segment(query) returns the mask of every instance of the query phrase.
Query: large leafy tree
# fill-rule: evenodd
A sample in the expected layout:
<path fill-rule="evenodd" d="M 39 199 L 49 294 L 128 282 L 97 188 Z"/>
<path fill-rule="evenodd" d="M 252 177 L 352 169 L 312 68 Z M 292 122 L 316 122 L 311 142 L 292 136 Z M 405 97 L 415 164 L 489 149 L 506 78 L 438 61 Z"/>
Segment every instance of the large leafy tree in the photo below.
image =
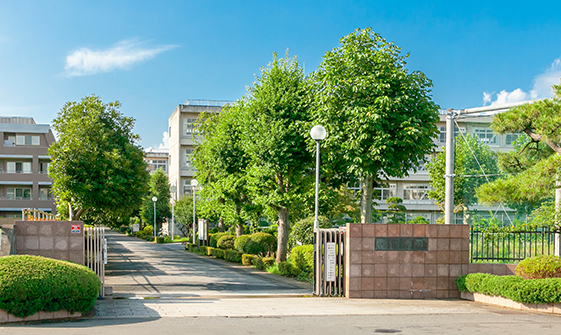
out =
<path fill-rule="evenodd" d="M 561 85 L 553 85 L 554 97 L 515 107 L 506 112 L 496 115 L 491 125 L 494 131 L 500 134 L 513 133 L 523 133 L 528 136 L 515 152 L 500 155 L 500 164 L 502 168 L 515 174 L 508 177 L 499 179 L 492 183 L 482 186 L 478 191 L 478 196 L 483 202 L 490 203 L 508 202 L 515 203 L 527 202 L 537 204 L 552 197 L 555 192 L 556 207 L 559 207 L 561 200 L 560 178 L 561 168 Z"/>
<path fill-rule="evenodd" d="M 103 103 L 99 97 L 92 95 L 84 98 L 79 102 L 67 102 L 53 121 L 53 127 L 58 134 L 58 140 L 48 149 L 52 162 L 49 168 L 49 175 L 53 180 L 53 191 L 59 204 L 65 204 L 68 211 L 68 219 L 73 220 L 84 218 L 93 223 L 110 223 L 105 220 L 128 218 L 133 210 L 138 209 L 145 194 L 149 176 L 143 159 L 144 153 L 138 144 L 139 136 L 133 133 L 134 119 L 124 116 L 119 110 L 120 102 Z"/>
<path fill-rule="evenodd" d="M 218 114 L 204 113 L 201 117 L 199 128 L 201 134 L 205 139 L 194 151 L 194 162 L 197 169 L 197 179 L 203 187 L 199 194 L 204 199 L 209 199 L 200 206 L 203 215 L 207 217 L 218 216 L 223 230 L 225 224 L 236 226 L 237 236 L 243 234 L 243 223 L 250 218 L 252 212 L 259 212 L 259 208 L 250 196 L 246 171 L 250 161 L 250 157 L 243 148 L 242 136 L 246 126 L 246 113 L 244 99 L 240 100 L 231 106 L 225 106 L 222 113 Z"/>
<path fill-rule="evenodd" d="M 154 218 L 154 203 L 152 200 L 153 196 L 157 198 L 156 204 L 156 223 L 161 225 L 167 218 L 171 217 L 170 202 L 170 188 L 168 176 L 160 168 L 150 175 L 149 190 L 143 201 L 140 214 L 145 224 L 153 224 Z"/>
<path fill-rule="evenodd" d="M 244 122 L 243 148 L 250 158 L 247 173 L 248 183 L 252 196 L 257 203 L 276 211 L 278 218 L 277 262 L 284 261 L 286 257 L 289 228 L 289 215 L 292 208 L 302 201 L 313 180 L 313 157 L 307 149 L 306 141 L 309 136 L 310 106 L 310 94 L 309 87 L 302 68 L 296 58 L 278 59 L 275 53 L 272 63 L 267 68 L 263 68 L 260 75 L 248 90 Z"/>
<path fill-rule="evenodd" d="M 497 156 L 486 144 L 479 142 L 476 138 L 469 134 L 456 137 L 454 148 L 454 173 L 456 176 L 454 179 L 454 211 L 467 213 L 469 206 L 477 203 L 476 190 L 482 185 L 488 183 L 487 178 L 491 181 L 495 180 L 499 171 L 497 163 Z M 428 194 L 435 202 L 440 209 L 444 211 L 445 195 L 445 188 L 446 152 L 447 148 L 445 146 L 442 151 L 437 155 L 433 161 L 428 164 L 431 189 Z"/>
<path fill-rule="evenodd" d="M 317 87 L 316 98 L 315 121 L 327 128 L 327 137 L 322 144 L 322 157 L 331 169 L 324 172 L 332 183 L 343 183 L 351 178 L 361 181 L 362 186 L 360 202 L 361 223 L 372 223 L 372 198 L 373 188 L 389 177 L 405 177 L 410 170 L 414 170 L 434 148 L 433 138 L 437 135 L 436 123 L 438 120 L 437 105 L 431 101 L 431 81 L 422 73 L 417 71 L 409 72 L 406 68 L 406 55 L 401 55 L 401 49 L 368 28 L 363 30 L 358 29 L 340 40 L 340 46 L 326 53 L 320 66 L 314 76 Z"/>

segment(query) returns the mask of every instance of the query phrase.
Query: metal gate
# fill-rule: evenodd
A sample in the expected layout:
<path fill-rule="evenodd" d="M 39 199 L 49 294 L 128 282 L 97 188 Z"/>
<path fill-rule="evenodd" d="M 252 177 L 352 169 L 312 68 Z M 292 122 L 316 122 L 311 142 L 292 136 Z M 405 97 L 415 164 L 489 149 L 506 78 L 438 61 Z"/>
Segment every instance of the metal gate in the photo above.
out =
<path fill-rule="evenodd" d="M 102 284 L 100 290 L 99 296 L 102 297 L 105 295 L 105 264 L 107 264 L 107 241 L 105 237 L 105 227 L 97 227 L 84 227 L 84 234 L 85 238 L 84 245 L 84 249 L 85 265 L 97 274 Z"/>
<path fill-rule="evenodd" d="M 314 295 L 322 297 L 325 296 L 334 296 L 343 297 L 344 295 L 344 239 L 344 229 L 320 229 L 314 233 L 314 249 Z"/>

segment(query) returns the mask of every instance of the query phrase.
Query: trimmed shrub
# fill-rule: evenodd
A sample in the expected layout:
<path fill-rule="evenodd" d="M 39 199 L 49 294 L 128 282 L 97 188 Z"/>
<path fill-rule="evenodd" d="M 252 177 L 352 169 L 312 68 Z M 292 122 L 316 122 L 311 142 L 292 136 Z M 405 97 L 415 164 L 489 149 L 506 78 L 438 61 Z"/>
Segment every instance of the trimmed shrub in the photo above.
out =
<path fill-rule="evenodd" d="M 220 237 L 217 242 L 217 247 L 221 249 L 233 249 L 234 245 L 235 237 L 231 235 L 227 235 Z"/>
<path fill-rule="evenodd" d="M 199 246 L 199 249 L 202 254 L 207 255 L 207 249 L 210 247 L 204 246 Z"/>
<path fill-rule="evenodd" d="M 136 233 L 136 236 L 142 239 L 144 239 L 148 241 L 152 241 L 153 239 L 154 234 L 153 227 L 152 225 L 147 225 L 143 229 Z"/>
<path fill-rule="evenodd" d="M 211 252 L 212 256 L 216 257 L 217 258 L 224 258 L 225 255 L 224 250 L 216 248 L 212 248 Z"/>
<path fill-rule="evenodd" d="M 553 278 L 557 278 L 561 277 L 561 257 L 552 255 L 542 255 L 524 259 L 519 263 L 515 270 L 517 275 L 525 279 L 534 279 Z"/>
<path fill-rule="evenodd" d="M 234 245 L 234 249 L 240 252 L 244 252 L 245 248 L 245 246 L 249 240 L 251 236 L 249 235 L 241 235 L 235 239 Z"/>
<path fill-rule="evenodd" d="M 251 235 L 250 234 L 250 238 L 245 245 L 244 250 L 245 253 L 257 255 L 264 255 L 276 252 L 277 244 L 277 239 L 273 235 L 265 233 L 256 233 Z"/>
<path fill-rule="evenodd" d="M 164 238 L 164 242 L 167 243 L 171 243 L 173 241 L 171 237 L 169 235 L 165 235 Z"/>
<path fill-rule="evenodd" d="M 209 243 L 210 247 L 214 247 L 215 248 L 217 247 L 217 243 L 220 238 L 227 235 L 233 236 L 231 234 L 227 233 L 216 233 L 211 235 L 210 234 L 210 239 Z"/>
<path fill-rule="evenodd" d="M 161 244 L 159 243 L 164 243 L 165 239 L 166 238 L 162 237 L 159 236 L 154 238 L 154 242 L 158 243 Z"/>
<path fill-rule="evenodd" d="M 192 243 L 186 243 L 185 245 L 185 249 L 190 251 L 193 252 L 195 247 L 197 247 L 197 245 Z"/>
<path fill-rule="evenodd" d="M 224 250 L 224 259 L 225 259 L 231 262 L 240 263 L 242 262 L 242 257 L 243 253 L 235 250 Z"/>
<path fill-rule="evenodd" d="M 206 250 L 204 251 L 205 255 L 210 256 L 212 256 L 212 253 L 215 248 L 211 247 L 206 247 Z"/>
<path fill-rule="evenodd" d="M 300 271 L 299 269 L 295 267 L 292 263 L 287 261 L 283 261 L 283 262 L 278 263 L 278 268 L 282 276 L 293 277 L 295 277 L 299 275 Z"/>
<path fill-rule="evenodd" d="M 85 313 L 93 307 L 98 296 L 101 284 L 96 274 L 85 266 L 65 261 L 51 259 L 38 256 L 24 255 L 0 257 L 0 308 L 17 317 L 26 317 L 40 311 L 54 312 L 61 310 Z"/>
<path fill-rule="evenodd" d="M 265 270 L 275 264 L 275 258 L 273 257 L 260 257 L 258 256 L 253 259 L 253 261 L 252 265 L 261 270 Z"/>
<path fill-rule="evenodd" d="M 257 258 L 258 258 L 258 256 L 249 254 L 242 254 L 242 264 L 246 266 L 249 266 L 253 265 L 253 260 Z"/>
<path fill-rule="evenodd" d="M 314 251 L 314 245 L 304 245 L 302 246 L 298 246 L 293 248 L 288 259 L 289 262 L 293 264 L 296 269 L 300 270 L 297 272 L 313 273 L 314 259 L 313 255 Z"/>
<path fill-rule="evenodd" d="M 313 244 L 313 233 L 314 219 L 313 215 L 308 217 L 291 224 L 289 236 L 288 241 L 288 248 L 291 249 L 297 246 L 297 241 L 304 245 Z M 318 219 L 320 228 L 333 228 L 333 225 L 327 217 L 323 216 L 319 216 Z"/>

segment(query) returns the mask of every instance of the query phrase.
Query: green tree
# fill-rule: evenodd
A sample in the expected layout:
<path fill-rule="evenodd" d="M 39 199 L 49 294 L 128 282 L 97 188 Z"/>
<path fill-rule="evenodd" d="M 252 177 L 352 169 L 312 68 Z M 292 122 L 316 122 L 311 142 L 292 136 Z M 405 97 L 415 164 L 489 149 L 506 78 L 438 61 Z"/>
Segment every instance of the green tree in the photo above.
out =
<path fill-rule="evenodd" d="M 252 197 L 257 203 L 275 210 L 278 216 L 278 237 L 276 261 L 280 262 L 286 260 L 289 227 L 289 215 L 292 208 L 304 200 L 306 191 L 310 189 L 313 179 L 313 157 L 307 149 L 307 141 L 309 137 L 310 107 L 310 93 L 308 84 L 303 71 L 296 58 L 278 59 L 275 53 L 273 60 L 267 68 L 262 69 L 260 75 L 248 90 L 246 108 L 244 134 L 242 139 L 244 151 L 249 155 L 250 161 L 247 170 L 247 178 Z"/>
<path fill-rule="evenodd" d="M 432 82 L 422 73 L 417 71 L 410 72 L 405 68 L 407 55 L 403 56 L 400 48 L 373 32 L 371 28 L 357 30 L 340 40 L 341 46 L 325 53 L 319 69 L 315 72 L 316 96 L 315 122 L 324 126 L 327 131 L 327 137 L 322 143 L 322 157 L 327 164 L 321 165 L 330 168 L 322 171 L 331 183 L 340 184 L 353 178 L 361 181 L 362 187 L 360 202 L 361 223 L 372 223 L 372 196 L 374 187 L 381 184 L 388 177 L 403 177 L 416 168 L 434 148 L 433 138 L 437 135 L 438 107 L 430 98 Z"/>
<path fill-rule="evenodd" d="M 49 151 L 52 161 L 49 168 L 49 175 L 53 180 L 53 191 L 59 204 L 66 205 L 69 220 L 83 219 L 92 223 L 101 223 L 110 224 L 114 218 L 126 222 L 132 211 L 139 208 L 146 191 L 149 176 L 143 159 L 144 153 L 137 143 L 139 136 L 132 133 L 134 119 L 125 116 L 119 111 L 120 103 L 115 101 L 104 105 L 99 97 L 92 95 L 84 98 L 79 102 L 67 102 L 53 121 L 53 127 L 59 136 L 57 142 L 51 145 Z"/>
<path fill-rule="evenodd" d="M 185 236 L 189 235 L 192 229 L 193 219 L 193 201 L 192 197 L 188 196 L 184 196 L 176 202 L 174 208 L 175 220 L 176 224 L 180 225 L 181 229 Z M 199 209 L 196 207 L 196 218 L 198 215 Z"/>
<path fill-rule="evenodd" d="M 157 198 L 156 205 L 156 223 L 160 225 L 167 219 L 171 217 L 170 200 L 170 189 L 168 176 L 160 168 L 150 175 L 149 189 L 147 194 L 143 201 L 140 214 L 145 224 L 153 224 L 154 220 L 154 204 L 152 200 L 153 196 Z"/>
<path fill-rule="evenodd" d="M 496 154 L 485 144 L 478 141 L 474 136 L 467 134 L 468 135 L 456 137 L 454 145 L 454 173 L 456 176 L 454 179 L 454 213 L 463 212 L 466 219 L 469 206 L 477 203 L 476 190 L 482 185 L 487 183 L 487 179 L 483 175 L 488 175 L 489 180 L 492 181 L 496 179 L 499 172 Z M 433 161 L 428 164 L 428 170 L 431 188 L 428 192 L 429 197 L 433 199 L 439 208 L 444 212 L 445 196 L 445 188 L 446 152 L 447 148 L 445 146 L 442 152 L 439 153 Z"/>
<path fill-rule="evenodd" d="M 402 205 L 403 201 L 401 197 L 390 197 L 386 200 L 387 206 L 387 216 L 389 223 L 405 223 L 405 218 L 406 206 Z"/>
<path fill-rule="evenodd" d="M 481 187 L 478 191 L 478 197 L 485 203 L 518 203 L 527 202 L 537 204 L 551 198 L 555 192 L 555 207 L 559 209 L 561 198 L 560 180 L 561 164 L 561 85 L 553 85 L 554 97 L 518 106 L 495 116 L 491 125 L 492 129 L 498 134 L 523 133 L 529 137 L 525 146 L 520 146 L 516 152 L 500 156 L 501 166 L 506 170 L 517 172 L 517 174 L 502 178 Z M 554 215 L 556 211 L 552 211 L 550 215 Z"/>

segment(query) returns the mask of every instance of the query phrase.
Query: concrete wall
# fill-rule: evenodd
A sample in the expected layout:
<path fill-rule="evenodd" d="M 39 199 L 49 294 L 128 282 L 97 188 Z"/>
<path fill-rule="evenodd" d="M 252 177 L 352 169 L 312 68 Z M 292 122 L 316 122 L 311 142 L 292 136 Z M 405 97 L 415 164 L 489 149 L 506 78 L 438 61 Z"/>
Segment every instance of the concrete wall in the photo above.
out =
<path fill-rule="evenodd" d="M 410 299 L 459 298 L 459 293 L 455 284 L 455 279 L 468 272 L 469 254 L 469 226 L 460 225 L 384 224 L 347 224 L 345 255 L 346 268 L 345 275 L 345 295 L 349 298 L 397 298 Z M 418 238 L 425 243 L 426 250 L 380 250 L 383 245 L 382 240 L 389 237 L 396 238 Z"/>
<path fill-rule="evenodd" d="M 15 249 L 16 239 L 14 225 L 4 224 L 0 223 L 0 257 L 5 256 L 12 255 L 16 254 L 16 247 Z"/>
<path fill-rule="evenodd" d="M 57 259 L 71 261 L 80 264 L 84 265 L 84 256 L 83 252 L 84 244 L 84 230 L 82 221 L 15 221 L 16 241 L 16 250 L 17 254 L 37 255 Z M 71 225 L 80 225 L 80 233 L 72 232 Z"/>

